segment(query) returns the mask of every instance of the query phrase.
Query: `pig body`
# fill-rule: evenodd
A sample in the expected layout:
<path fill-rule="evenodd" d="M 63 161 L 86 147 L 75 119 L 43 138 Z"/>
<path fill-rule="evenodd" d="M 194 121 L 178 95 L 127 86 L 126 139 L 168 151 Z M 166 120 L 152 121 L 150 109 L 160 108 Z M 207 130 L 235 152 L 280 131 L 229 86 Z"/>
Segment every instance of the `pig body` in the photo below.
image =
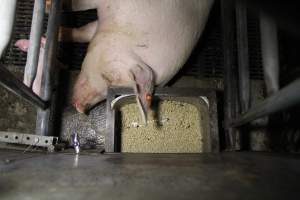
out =
<path fill-rule="evenodd" d="M 163 85 L 169 81 L 178 71 L 186 61 L 199 38 L 205 26 L 209 12 L 213 0 L 188 0 L 190 1 L 177 0 L 119 0 L 117 4 L 116 1 L 105 1 L 106 5 L 100 3 L 98 11 L 99 19 L 99 29 L 94 39 L 91 44 L 91 49 L 95 48 L 100 52 L 104 53 L 105 60 L 119 60 L 119 62 L 125 62 L 129 60 L 136 62 L 142 61 L 152 69 L 155 75 L 155 85 Z M 121 68 L 131 68 L 135 63 L 128 63 Z M 105 65 L 101 65 L 102 68 L 111 68 Z M 82 67 L 90 67 L 84 65 Z M 134 56 L 129 54 L 136 54 Z"/>
<path fill-rule="evenodd" d="M 13 28 L 13 26 L 15 18 L 15 13 L 17 0 L 1 0 L 0 3 L 0 58 L 1 58 L 10 40 Z"/>
<path fill-rule="evenodd" d="M 163 86 L 175 75 L 187 60 L 199 38 L 205 26 L 213 0 L 132 0 L 97 0 L 96 5 L 99 18 L 95 34 L 90 43 L 87 54 L 82 65 L 82 70 L 74 87 L 73 102 L 79 112 L 83 112 L 100 101 L 106 98 L 107 88 L 112 85 L 133 87 L 144 110 L 148 108 L 149 93 L 151 93 L 154 85 L 158 85 Z"/>

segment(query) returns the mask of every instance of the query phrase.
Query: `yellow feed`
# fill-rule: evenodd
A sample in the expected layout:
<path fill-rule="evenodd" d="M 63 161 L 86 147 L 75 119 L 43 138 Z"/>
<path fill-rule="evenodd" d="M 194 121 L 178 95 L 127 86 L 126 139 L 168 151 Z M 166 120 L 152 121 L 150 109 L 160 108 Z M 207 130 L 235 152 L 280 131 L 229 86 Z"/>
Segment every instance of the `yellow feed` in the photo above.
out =
<path fill-rule="evenodd" d="M 159 111 L 158 112 L 157 116 L 154 111 L 150 111 L 148 118 L 148 124 L 146 127 L 142 122 L 138 108 L 136 104 L 128 104 L 120 108 L 122 125 L 121 130 L 121 152 L 128 152 L 151 153 L 197 153 L 202 151 L 202 143 L 200 118 L 198 109 L 194 105 L 177 101 L 163 100 L 158 103 L 158 108 L 154 109 Z"/>

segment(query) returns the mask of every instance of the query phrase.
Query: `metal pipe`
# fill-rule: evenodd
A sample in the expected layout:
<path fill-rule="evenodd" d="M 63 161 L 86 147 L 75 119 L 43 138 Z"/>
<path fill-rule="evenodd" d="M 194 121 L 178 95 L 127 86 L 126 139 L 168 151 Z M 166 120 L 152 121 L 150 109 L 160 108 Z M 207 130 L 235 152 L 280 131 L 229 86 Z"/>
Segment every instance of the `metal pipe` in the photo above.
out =
<path fill-rule="evenodd" d="M 300 103 L 300 91 L 299 93 L 300 85 L 300 79 L 298 79 L 286 87 L 285 87 L 262 102 L 258 104 L 252 108 L 246 113 L 240 117 L 231 124 L 232 127 L 236 127 L 244 125 L 256 119 L 287 109 Z"/>
<path fill-rule="evenodd" d="M 264 74 L 265 81 L 268 97 L 279 90 L 279 59 L 278 40 L 277 27 L 276 23 L 272 18 L 267 15 L 261 12 L 260 16 L 260 20 L 261 40 L 262 55 Z"/>
<path fill-rule="evenodd" d="M 223 43 L 224 61 L 224 115 L 225 137 L 225 145 L 227 150 L 235 150 L 239 149 L 239 136 L 236 129 L 229 126 L 230 121 L 236 117 L 237 113 L 237 107 L 238 103 L 237 98 L 238 98 L 237 93 L 238 93 L 237 84 L 237 73 L 235 64 L 234 46 L 235 27 L 234 26 L 234 1 L 230 0 L 221 0 L 221 18 Z"/>
<path fill-rule="evenodd" d="M 52 134 L 53 119 L 52 118 L 55 105 L 54 104 L 55 100 L 53 97 L 54 84 L 55 76 L 55 68 L 54 70 L 56 56 L 56 52 L 58 40 L 58 34 L 59 22 L 61 6 L 61 0 L 52 0 L 48 22 L 47 27 L 46 40 L 45 51 L 44 64 L 44 68 L 42 76 L 41 93 L 41 98 L 47 101 L 51 102 L 51 107 L 45 110 L 38 109 L 37 113 L 36 130 L 36 135 L 48 136 Z"/>
<path fill-rule="evenodd" d="M 236 5 L 236 16 L 237 38 L 238 62 L 239 84 L 239 96 L 241 111 L 242 113 L 246 112 L 249 108 L 250 104 L 250 82 L 249 61 L 248 39 L 247 17 L 247 7 L 243 4 L 237 0 Z"/>
<path fill-rule="evenodd" d="M 40 108 L 41 109 L 46 109 L 47 107 L 47 103 L 45 102 L 38 96 L 29 88 L 12 74 L 12 73 L 3 66 L 0 66 L 0 85 L 2 86 L 13 93 L 26 100 L 30 103 Z"/>
<path fill-rule="evenodd" d="M 45 8 L 45 0 L 35 0 L 33 14 L 31 27 L 30 38 L 30 44 L 28 49 L 27 58 L 24 74 L 24 84 L 31 88 L 37 72 L 37 68 L 39 57 L 41 39 L 43 28 L 43 24 Z"/>
<path fill-rule="evenodd" d="M 282 1 L 266 0 L 238 0 L 241 2 L 247 4 L 247 7 L 252 11 L 250 12 L 255 12 L 259 15 L 260 12 L 262 11 L 266 13 L 270 16 L 274 18 L 280 28 L 292 34 L 297 37 L 299 37 L 300 29 L 300 23 L 299 19 L 300 17 L 299 8 L 297 2 L 298 1 L 288 0 Z"/>

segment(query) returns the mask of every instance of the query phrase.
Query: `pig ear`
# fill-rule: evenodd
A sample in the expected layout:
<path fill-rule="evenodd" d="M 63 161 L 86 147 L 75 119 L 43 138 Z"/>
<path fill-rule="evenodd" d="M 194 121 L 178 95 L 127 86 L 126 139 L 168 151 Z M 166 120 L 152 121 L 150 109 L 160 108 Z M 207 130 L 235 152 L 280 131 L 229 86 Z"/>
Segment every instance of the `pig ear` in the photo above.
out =
<path fill-rule="evenodd" d="M 152 99 L 152 95 L 154 87 L 154 75 L 152 69 L 148 66 L 144 64 L 140 65 L 137 65 L 130 70 L 134 84 L 133 86 L 139 108 L 142 115 L 142 118 L 145 123 L 147 122 L 147 113 L 150 108 L 151 101 Z"/>
<path fill-rule="evenodd" d="M 29 40 L 25 39 L 22 39 L 18 40 L 15 44 L 16 48 L 17 47 L 22 51 L 27 52 L 29 47 Z"/>
<path fill-rule="evenodd" d="M 153 90 L 154 83 L 153 82 L 153 73 L 152 69 L 148 66 L 143 64 L 144 65 L 137 65 L 130 70 L 132 76 L 134 81 L 134 87 L 136 95 L 140 95 L 142 93 L 146 94 L 147 93 L 152 94 Z"/>

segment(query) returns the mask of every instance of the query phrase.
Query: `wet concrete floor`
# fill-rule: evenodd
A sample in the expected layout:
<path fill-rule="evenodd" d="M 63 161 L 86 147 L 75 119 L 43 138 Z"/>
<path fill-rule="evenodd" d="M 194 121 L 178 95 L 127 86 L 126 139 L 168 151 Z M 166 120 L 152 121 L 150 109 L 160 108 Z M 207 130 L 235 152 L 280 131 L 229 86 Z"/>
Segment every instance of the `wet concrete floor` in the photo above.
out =
<path fill-rule="evenodd" d="M 87 199 L 175 199 L 285 199 L 291 199 L 300 195 L 300 157 L 292 156 L 256 153 L 231 153 L 209 154 L 111 154 L 83 153 L 77 156 L 72 153 L 59 153 L 55 154 L 39 153 L 25 153 L 14 151 L 0 150 L 0 199 Z"/>

